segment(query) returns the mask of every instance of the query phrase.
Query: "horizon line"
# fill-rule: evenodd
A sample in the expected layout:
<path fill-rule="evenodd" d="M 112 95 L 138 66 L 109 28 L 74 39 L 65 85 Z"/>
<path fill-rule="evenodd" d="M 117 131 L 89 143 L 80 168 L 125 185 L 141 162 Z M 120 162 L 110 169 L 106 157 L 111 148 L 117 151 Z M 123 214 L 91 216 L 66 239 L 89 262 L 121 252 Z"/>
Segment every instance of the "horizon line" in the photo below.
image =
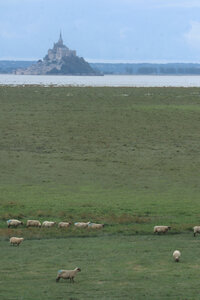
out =
<path fill-rule="evenodd" d="M 93 63 L 105 63 L 122 64 L 120 63 L 129 64 L 127 63 L 134 64 L 146 63 L 151 64 L 160 64 L 177 63 L 187 63 L 200 64 L 200 60 L 198 61 L 193 61 L 185 60 L 187 61 L 173 60 L 141 60 L 115 59 L 98 59 L 84 58 L 86 62 Z M 42 58 L 22 58 L 6 57 L 2 57 L 1 59 L 0 57 L 0 61 L 32 61 L 36 62 Z"/>
<path fill-rule="evenodd" d="M 103 59 L 91 59 L 88 58 L 84 59 L 88 62 L 93 63 L 129 63 L 136 64 L 141 63 L 158 64 L 176 63 L 195 63 L 200 64 L 200 60 L 198 61 L 194 61 L 184 60 L 186 61 L 180 60 L 133 60 L 123 59 L 125 60 L 117 59 L 113 59 L 115 60 L 109 59 L 111 60 Z"/>

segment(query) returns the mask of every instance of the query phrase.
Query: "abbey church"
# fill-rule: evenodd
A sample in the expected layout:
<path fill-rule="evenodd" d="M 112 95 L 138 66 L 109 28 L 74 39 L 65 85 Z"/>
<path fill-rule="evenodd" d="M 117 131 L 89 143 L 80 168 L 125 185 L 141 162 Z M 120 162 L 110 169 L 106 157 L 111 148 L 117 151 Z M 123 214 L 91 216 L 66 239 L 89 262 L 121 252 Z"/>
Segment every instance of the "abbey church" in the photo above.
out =
<path fill-rule="evenodd" d="M 60 31 L 60 35 L 58 41 L 59 42 L 54 43 L 53 48 L 48 50 L 48 52 L 44 59 L 37 62 L 26 69 L 18 69 L 15 73 L 19 75 L 99 75 L 98 71 L 93 70 L 91 66 L 81 57 L 78 57 L 75 50 L 70 50 L 63 42 L 62 36 Z"/>
<path fill-rule="evenodd" d="M 63 44 L 63 41 L 62 36 L 60 31 L 60 36 L 58 42 L 56 43 L 54 43 L 53 49 L 49 49 L 48 52 L 48 53 L 45 58 L 46 60 L 53 61 L 58 60 L 58 61 L 62 59 L 63 57 L 68 56 L 76 56 L 76 52 L 75 50 L 71 50 Z"/>

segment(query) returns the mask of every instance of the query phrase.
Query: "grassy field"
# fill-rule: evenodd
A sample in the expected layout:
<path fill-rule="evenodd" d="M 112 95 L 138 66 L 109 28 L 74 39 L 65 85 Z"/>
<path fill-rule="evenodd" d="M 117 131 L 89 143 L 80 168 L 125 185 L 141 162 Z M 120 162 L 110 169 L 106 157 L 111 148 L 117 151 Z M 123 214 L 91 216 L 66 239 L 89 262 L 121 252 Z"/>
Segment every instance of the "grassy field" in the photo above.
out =
<path fill-rule="evenodd" d="M 46 299 L 53 295 L 52 299 L 66 299 L 137 299 L 185 299 L 200 299 L 197 297 L 198 257 L 199 240 L 193 238 L 191 230 L 194 225 L 200 225 L 200 158 L 199 154 L 200 144 L 200 88 L 125 88 L 41 87 L 37 86 L 15 87 L 0 86 L 0 93 L 0 214 L 1 260 L 0 299 Z M 47 229 L 6 229 L 6 220 L 10 218 L 17 218 L 24 221 L 31 219 L 63 221 L 81 221 L 102 222 L 106 224 L 102 231 L 78 230 L 72 226 L 69 230 Z M 57 270 L 66 267 L 74 268 L 78 264 L 83 270 L 77 277 L 77 283 L 73 286 L 67 283 L 54 283 Z M 153 225 L 172 225 L 172 231 L 164 237 L 156 237 L 152 235 Z M 24 242 L 19 248 L 9 247 L 8 238 L 12 235 L 26 237 Z M 170 253 L 177 248 L 184 251 L 183 261 L 175 266 Z M 15 271 L 13 275 L 8 271 L 8 266 Z"/>
<path fill-rule="evenodd" d="M 18 247 L 9 246 L 7 241 L 1 241 L 0 295 L 0 299 L 5 300 L 17 300 L 22 299 L 27 300 L 72 299 L 130 299 L 141 300 L 145 299 L 149 300 L 172 299 L 180 300 L 187 299 L 200 299 L 199 284 L 199 267 L 200 263 L 199 248 L 199 240 L 187 234 L 180 235 L 158 236 L 151 237 L 146 235 L 136 236 L 108 236 L 88 238 L 80 238 L 28 240 Z M 81 272 L 76 275 L 74 284 L 61 280 L 57 284 L 55 280 L 59 269 L 67 268 L 73 269 L 77 266 L 81 267 Z M 175 263 L 172 258 L 172 252 L 178 247 L 183 254 L 179 263 Z"/>

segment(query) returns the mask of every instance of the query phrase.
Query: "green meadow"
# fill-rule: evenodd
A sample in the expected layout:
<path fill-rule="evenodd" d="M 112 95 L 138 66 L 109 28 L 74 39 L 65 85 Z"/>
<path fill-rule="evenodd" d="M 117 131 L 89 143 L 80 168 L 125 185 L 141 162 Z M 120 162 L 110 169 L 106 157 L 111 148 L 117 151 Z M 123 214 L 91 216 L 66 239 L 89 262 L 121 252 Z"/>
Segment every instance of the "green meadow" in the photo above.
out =
<path fill-rule="evenodd" d="M 102 236 L 90 238 L 43 239 L 27 240 L 20 247 L 9 246 L 7 241 L 1 241 L 0 295 L 0 299 L 4 300 L 9 299 L 39 300 L 60 299 L 100 299 L 104 300 L 111 299 L 157 300 L 164 299 L 189 299 L 200 299 L 199 282 L 199 267 L 200 263 L 199 248 L 200 239 L 195 239 L 189 234 L 179 234 L 181 235 L 151 236 L 142 235 L 122 236 Z M 81 267 L 81 272 L 77 273 L 74 285 L 67 280 L 56 283 L 57 270 L 65 268 L 73 269 L 77 266 Z M 175 248 L 181 248 L 182 255 L 180 263 L 175 263 L 172 258 L 172 254 Z"/>
<path fill-rule="evenodd" d="M 197 284 L 199 276 L 199 237 L 193 238 L 192 227 L 200 224 L 200 155 L 200 88 L 144 88 L 80 87 L 0 86 L 0 246 L 0 299 L 127 299 L 199 299 Z M 103 230 L 77 229 L 72 225 L 68 230 L 27 228 L 23 226 L 16 229 L 8 229 L 5 221 L 11 218 L 17 218 L 25 223 L 27 219 L 62 221 L 87 221 L 105 223 Z M 57 270 L 63 268 L 74 269 L 78 265 L 82 270 L 75 279 L 76 283 L 63 282 L 55 283 Z M 173 229 L 164 236 L 153 236 L 154 225 L 170 225 Z M 26 239 L 18 248 L 9 246 L 10 236 L 22 236 Z M 182 258 L 180 264 L 175 264 L 172 259 L 172 253 L 176 249 L 182 250 Z"/>

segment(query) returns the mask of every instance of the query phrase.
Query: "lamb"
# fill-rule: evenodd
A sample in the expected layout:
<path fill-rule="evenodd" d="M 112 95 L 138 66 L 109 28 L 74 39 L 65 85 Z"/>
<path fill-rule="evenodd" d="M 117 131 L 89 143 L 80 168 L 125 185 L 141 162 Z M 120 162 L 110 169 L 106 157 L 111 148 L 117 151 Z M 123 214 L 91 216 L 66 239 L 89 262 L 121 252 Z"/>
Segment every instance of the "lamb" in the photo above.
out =
<path fill-rule="evenodd" d="M 37 220 L 27 220 L 26 227 L 41 227 L 41 223 Z"/>
<path fill-rule="evenodd" d="M 91 223 L 87 226 L 90 228 L 96 229 L 100 229 L 104 227 L 106 225 L 104 224 Z"/>
<path fill-rule="evenodd" d="M 17 227 L 20 225 L 23 225 L 23 222 L 20 221 L 15 219 L 11 219 L 7 220 L 8 229 L 10 226 Z"/>
<path fill-rule="evenodd" d="M 200 233 L 200 226 L 194 226 L 193 228 L 194 234 L 194 238 L 196 235 L 196 233 Z"/>
<path fill-rule="evenodd" d="M 15 245 L 19 246 L 19 245 L 23 240 L 24 242 L 24 238 L 12 237 L 10 239 L 10 243 L 11 245 Z"/>
<path fill-rule="evenodd" d="M 69 279 L 71 280 L 69 281 L 74 283 L 74 278 L 78 271 L 79 273 L 81 270 L 81 269 L 77 267 L 78 268 L 76 268 L 73 270 L 59 270 L 57 276 L 56 281 L 57 283 L 60 279 L 61 278 L 65 279 Z"/>
<path fill-rule="evenodd" d="M 172 228 L 169 226 L 154 226 L 154 233 L 159 233 L 157 234 L 161 233 L 165 233 Z"/>
<path fill-rule="evenodd" d="M 73 224 L 75 225 L 75 226 L 79 228 L 84 228 L 89 227 L 87 226 L 91 223 L 90 222 L 84 223 L 86 222 L 77 222 Z"/>
<path fill-rule="evenodd" d="M 42 223 L 42 227 L 49 228 L 49 227 L 53 227 L 56 223 L 57 222 L 49 221 L 45 221 Z"/>
<path fill-rule="evenodd" d="M 181 254 L 179 250 L 175 250 L 173 253 L 173 257 L 176 262 L 180 262 L 179 261 Z"/>
<path fill-rule="evenodd" d="M 72 223 L 70 222 L 60 222 L 59 224 L 58 222 L 58 227 L 61 228 L 65 228 L 69 227 Z"/>

